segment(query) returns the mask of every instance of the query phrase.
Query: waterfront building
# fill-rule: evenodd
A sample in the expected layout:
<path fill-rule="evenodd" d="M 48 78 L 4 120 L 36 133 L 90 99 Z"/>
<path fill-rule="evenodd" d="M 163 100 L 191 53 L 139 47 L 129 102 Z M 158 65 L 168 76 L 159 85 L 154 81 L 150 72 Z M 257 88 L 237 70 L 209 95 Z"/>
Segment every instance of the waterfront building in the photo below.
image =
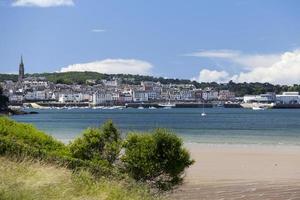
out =
<path fill-rule="evenodd" d="M 243 100 L 245 104 L 246 103 L 272 103 L 276 102 L 276 97 L 275 93 L 265 93 L 267 94 L 253 95 L 248 95 L 244 96 Z"/>
<path fill-rule="evenodd" d="M 180 96 L 178 100 L 183 101 L 188 101 L 195 100 L 194 96 L 193 92 L 194 93 L 192 90 L 184 89 L 183 89 L 179 91 Z"/>
<path fill-rule="evenodd" d="M 67 94 L 59 94 L 59 102 L 61 103 L 65 103 L 69 102 L 76 103 L 82 102 L 83 98 L 82 99 L 83 95 L 80 93 L 71 93 Z"/>
<path fill-rule="evenodd" d="M 146 91 L 142 90 L 134 90 L 132 91 L 133 101 L 136 102 L 147 102 L 149 100 L 148 95 L 148 93 Z"/>
<path fill-rule="evenodd" d="M 207 101 L 216 100 L 218 99 L 218 92 L 213 90 L 205 90 L 202 94 L 202 98 Z"/>
<path fill-rule="evenodd" d="M 119 99 L 120 97 L 119 101 L 121 102 L 128 103 L 133 101 L 133 97 L 132 97 L 131 93 L 127 92 L 123 92 L 122 94 L 121 92 Z"/>
<path fill-rule="evenodd" d="M 235 98 L 235 96 L 234 92 L 232 92 L 228 90 L 220 90 L 218 96 L 218 100 L 225 101 L 233 101 Z"/>
<path fill-rule="evenodd" d="M 194 95 L 194 99 L 197 101 L 201 100 L 202 98 L 202 93 L 203 93 L 202 89 L 195 89 L 193 95 Z"/>
<path fill-rule="evenodd" d="M 14 103 L 22 103 L 24 99 L 24 97 L 22 93 L 16 93 L 9 95 L 9 102 Z"/>
<path fill-rule="evenodd" d="M 113 94 L 110 92 L 105 91 L 101 90 L 98 91 L 93 94 L 92 103 L 95 105 L 102 104 L 106 103 L 114 101 L 113 100 Z"/>
<path fill-rule="evenodd" d="M 300 104 L 300 97 L 299 92 L 284 92 L 280 95 L 276 95 L 276 103 L 281 104 Z"/>
<path fill-rule="evenodd" d="M 24 100 L 33 101 L 42 101 L 47 99 L 46 91 L 29 91 L 25 94 L 24 99 Z"/>

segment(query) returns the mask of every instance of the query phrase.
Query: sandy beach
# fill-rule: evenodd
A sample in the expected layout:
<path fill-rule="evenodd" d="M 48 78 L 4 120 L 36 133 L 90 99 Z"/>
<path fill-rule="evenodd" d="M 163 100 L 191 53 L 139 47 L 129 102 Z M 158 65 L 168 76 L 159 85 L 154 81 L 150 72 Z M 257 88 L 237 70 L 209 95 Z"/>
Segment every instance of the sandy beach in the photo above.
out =
<path fill-rule="evenodd" d="M 192 156 L 196 161 L 194 165 L 187 170 L 184 184 L 180 187 L 171 195 L 171 199 L 253 199 L 300 199 L 300 148 L 291 146 L 268 146 L 252 145 L 248 146 L 244 145 L 225 145 L 185 144 L 190 151 Z"/>

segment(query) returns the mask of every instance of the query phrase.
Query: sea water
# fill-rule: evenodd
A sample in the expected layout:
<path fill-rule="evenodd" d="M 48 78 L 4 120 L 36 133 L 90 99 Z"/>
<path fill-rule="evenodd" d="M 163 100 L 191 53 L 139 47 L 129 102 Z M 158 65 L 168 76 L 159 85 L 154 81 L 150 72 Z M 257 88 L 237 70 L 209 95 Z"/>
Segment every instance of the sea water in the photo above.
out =
<path fill-rule="evenodd" d="M 131 132 L 151 131 L 156 128 L 166 128 L 171 130 L 178 135 L 182 137 L 185 142 L 211 144 L 239 144 L 246 145 L 250 144 L 267 145 L 300 145 L 300 109 L 279 109 L 261 110 L 257 111 L 249 109 L 229 108 L 205 108 L 206 116 L 201 116 L 202 108 L 183 108 L 161 109 L 140 109 L 128 108 L 126 109 L 78 109 L 66 110 L 68 109 L 58 110 L 53 109 L 45 110 L 37 110 L 40 114 L 12 116 L 12 118 L 21 122 L 31 123 L 40 129 L 67 143 L 69 141 L 80 135 L 85 128 L 92 127 L 97 127 L 110 118 L 121 131 L 123 136 Z"/>

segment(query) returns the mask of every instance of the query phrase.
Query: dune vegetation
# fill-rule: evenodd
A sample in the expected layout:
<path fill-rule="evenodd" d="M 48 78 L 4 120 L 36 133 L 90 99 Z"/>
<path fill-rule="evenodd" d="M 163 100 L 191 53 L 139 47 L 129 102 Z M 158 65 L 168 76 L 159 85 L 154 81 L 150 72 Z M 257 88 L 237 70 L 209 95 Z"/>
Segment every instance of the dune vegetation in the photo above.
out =
<path fill-rule="evenodd" d="M 190 157 L 189 153 L 183 146 L 182 140 L 168 130 L 158 129 L 148 133 L 130 133 L 126 138 L 122 138 L 119 131 L 110 120 L 98 128 L 89 128 L 80 136 L 67 145 L 37 129 L 33 125 L 16 122 L 6 117 L 0 117 L 0 192 L 0 199 L 155 199 L 159 198 L 164 191 L 169 190 L 180 184 L 184 177 L 184 170 L 195 162 Z"/>
<path fill-rule="evenodd" d="M 118 180 L 110 179 L 103 177 L 96 180 L 89 172 L 82 170 L 75 173 L 66 168 L 47 163 L 40 162 L 33 160 L 24 160 L 20 161 L 14 160 L 4 157 L 0 157 L 0 200 L 31 200 L 35 199 L 44 200 L 68 200 L 95 199 L 99 200 L 103 199 L 111 200 L 115 199 L 126 200 L 136 200 L 143 199 L 148 200 L 155 199 L 151 195 L 146 186 L 140 186 L 137 184 L 128 180 Z"/>

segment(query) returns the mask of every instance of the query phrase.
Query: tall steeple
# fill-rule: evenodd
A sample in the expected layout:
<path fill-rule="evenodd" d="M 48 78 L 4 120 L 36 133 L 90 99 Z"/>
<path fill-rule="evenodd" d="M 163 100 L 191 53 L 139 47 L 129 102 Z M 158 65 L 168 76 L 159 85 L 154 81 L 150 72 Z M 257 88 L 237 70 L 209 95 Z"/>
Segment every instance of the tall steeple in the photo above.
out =
<path fill-rule="evenodd" d="M 22 55 L 21 56 L 21 61 L 19 65 L 19 72 L 18 81 L 21 82 L 23 81 L 24 77 L 24 65 Z"/>

